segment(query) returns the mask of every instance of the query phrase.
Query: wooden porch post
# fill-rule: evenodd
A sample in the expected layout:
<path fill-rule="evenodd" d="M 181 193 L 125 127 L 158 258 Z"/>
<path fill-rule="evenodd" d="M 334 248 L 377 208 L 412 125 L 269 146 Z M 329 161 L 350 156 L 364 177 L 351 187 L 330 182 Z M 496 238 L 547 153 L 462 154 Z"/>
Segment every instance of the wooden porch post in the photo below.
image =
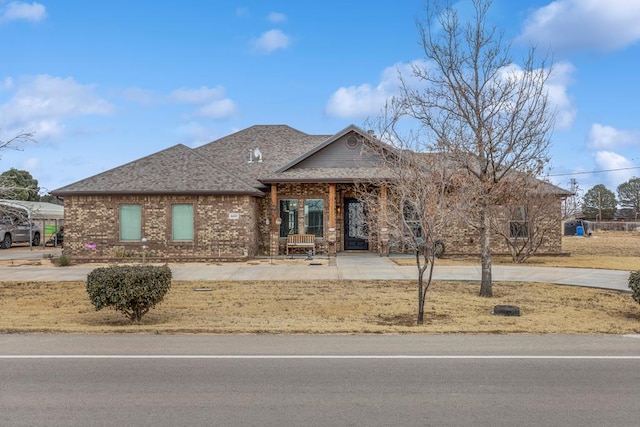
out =
<path fill-rule="evenodd" d="M 329 228 L 327 236 L 328 248 L 327 248 L 329 255 L 333 254 L 334 256 L 336 253 L 336 183 L 329 183 L 329 219 L 328 224 Z"/>
<path fill-rule="evenodd" d="M 384 183 L 381 188 L 380 207 L 380 243 L 379 241 L 380 249 L 379 251 L 381 256 L 387 256 L 389 251 L 388 244 L 389 239 L 388 230 L 387 205 L 387 187 Z"/>
<path fill-rule="evenodd" d="M 271 186 L 271 194 L 270 219 L 271 223 L 270 232 L 270 255 L 279 255 L 279 228 L 276 222 L 279 217 L 278 210 L 278 203 L 277 184 L 273 183 Z"/>

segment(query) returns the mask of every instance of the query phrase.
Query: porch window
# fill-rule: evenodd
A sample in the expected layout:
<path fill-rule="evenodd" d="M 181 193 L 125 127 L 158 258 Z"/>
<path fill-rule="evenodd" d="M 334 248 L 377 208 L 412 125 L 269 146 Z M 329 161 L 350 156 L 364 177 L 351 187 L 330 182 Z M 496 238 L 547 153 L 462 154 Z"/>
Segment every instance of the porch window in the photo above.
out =
<path fill-rule="evenodd" d="M 172 241 L 193 241 L 194 233 L 194 227 L 193 204 L 176 204 L 172 206 Z"/>
<path fill-rule="evenodd" d="M 290 234 L 298 234 L 298 199 L 282 199 L 279 203 L 279 214 L 282 222 L 280 226 L 279 235 L 281 237 L 286 237 Z"/>
<path fill-rule="evenodd" d="M 120 205 L 120 241 L 141 241 L 141 205 Z"/>
<path fill-rule="evenodd" d="M 409 238 L 416 241 L 419 246 L 423 244 L 424 240 L 423 231 L 421 224 L 420 218 L 414 206 L 408 202 L 405 201 L 403 208 L 403 214 L 404 222 L 408 230 L 405 230 L 409 233 Z"/>
<path fill-rule="evenodd" d="M 523 206 L 515 206 L 510 208 L 510 212 L 509 231 L 511 238 L 525 238 L 529 237 L 529 225 L 527 217 L 527 209 Z"/>
<path fill-rule="evenodd" d="M 314 235 L 317 237 L 323 237 L 323 229 L 324 199 L 306 199 L 304 207 L 305 233 Z"/>

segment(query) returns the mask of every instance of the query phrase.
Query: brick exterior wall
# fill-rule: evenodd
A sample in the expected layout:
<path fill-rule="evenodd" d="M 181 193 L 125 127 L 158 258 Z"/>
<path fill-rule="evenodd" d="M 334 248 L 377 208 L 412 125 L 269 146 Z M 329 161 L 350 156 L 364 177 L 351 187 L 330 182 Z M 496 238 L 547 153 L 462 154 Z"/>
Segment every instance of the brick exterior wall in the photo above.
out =
<path fill-rule="evenodd" d="M 292 183 L 290 184 L 281 184 L 277 186 L 277 192 L 278 204 L 275 208 L 275 214 L 279 217 L 279 200 L 286 199 L 294 199 L 298 200 L 298 227 L 299 233 L 304 233 L 304 199 L 324 199 L 323 232 L 326 237 L 328 232 L 329 184 L 312 184 Z M 266 225 L 261 230 L 261 240 L 267 243 L 265 249 L 268 255 L 269 242 L 273 242 L 274 250 L 273 255 L 286 253 L 286 238 L 280 238 L 275 226 L 270 227 L 265 224 L 268 217 L 271 225 L 273 220 L 271 214 L 271 197 L 269 193 L 263 200 L 263 205 L 260 210 L 260 223 Z M 326 239 L 317 237 L 316 240 L 316 253 L 321 254 L 326 253 L 327 249 L 326 244 Z"/>
<path fill-rule="evenodd" d="M 142 242 L 120 241 L 119 209 L 122 204 L 140 205 L 142 214 L 142 236 L 147 239 L 144 255 L 150 261 L 175 261 L 235 260 L 257 255 L 260 247 L 260 236 L 258 223 L 260 199 L 250 196 L 235 195 L 213 196 L 73 196 L 65 198 L 65 231 L 64 254 L 76 260 L 104 261 L 143 257 Z M 194 213 L 194 240 L 189 242 L 172 242 L 172 204 L 192 204 Z"/>
<path fill-rule="evenodd" d="M 530 219 L 529 224 L 532 228 L 536 226 L 545 229 L 543 242 L 536 253 L 540 255 L 545 254 L 554 255 L 561 254 L 562 248 L 561 197 L 545 197 L 541 204 L 536 206 L 537 210 L 535 217 Z M 481 250 L 480 245 L 479 233 L 462 221 L 452 218 L 446 233 L 443 237 L 448 255 L 458 254 L 463 255 L 479 255 Z M 503 235 L 491 234 L 491 246 L 493 254 L 510 254 Z M 509 235 L 509 219 L 508 208 L 498 210 L 496 223 L 504 227 L 505 234 Z M 394 245 L 390 242 L 392 247 L 399 247 L 399 245 Z"/>
<path fill-rule="evenodd" d="M 286 238 L 279 237 L 273 214 L 279 215 L 278 206 L 273 209 L 271 205 L 271 194 L 262 198 L 250 196 L 159 196 L 72 196 L 65 198 L 65 229 L 64 254 L 77 261 L 118 261 L 141 258 L 143 253 L 147 260 L 163 262 L 227 260 L 236 260 L 258 256 L 281 255 L 286 253 Z M 329 250 L 328 242 L 329 228 L 329 184 L 305 184 L 298 183 L 277 185 L 277 199 L 298 199 L 298 228 L 300 233 L 304 232 L 304 199 L 324 199 L 324 237 L 316 239 L 316 254 L 326 254 Z M 147 240 L 147 249 L 143 251 L 141 242 L 120 242 L 119 208 L 123 204 L 141 205 L 142 217 L 142 234 Z M 447 254 L 480 254 L 478 234 L 464 224 L 452 222 L 445 240 Z M 171 236 L 171 213 L 173 204 L 194 204 L 194 239 L 190 242 L 173 242 Z M 561 252 L 561 198 L 555 198 L 550 202 L 546 201 L 548 212 L 536 221 L 544 221 L 555 231 L 548 233 L 545 242 L 537 253 L 557 254 Z M 344 198 L 355 197 L 352 184 L 336 184 L 336 208 L 341 212 L 336 214 L 335 249 L 338 253 L 344 250 Z M 502 236 L 492 236 L 492 247 L 495 254 L 508 252 Z M 372 234 L 368 251 L 378 252 L 378 237 Z M 237 219 L 230 218 L 230 213 L 237 214 Z M 508 228 L 508 221 L 505 216 L 504 223 Z M 389 247 L 393 247 L 393 242 L 389 242 Z"/>
<path fill-rule="evenodd" d="M 304 229 L 304 199 L 323 199 L 325 208 L 324 221 L 324 238 L 316 238 L 316 245 L 317 253 L 324 254 L 328 252 L 327 238 L 328 234 L 329 184 L 316 184 L 291 183 L 277 185 L 277 199 L 298 199 L 298 229 L 301 234 Z M 561 250 L 561 198 L 546 198 L 544 202 L 546 211 L 542 217 L 536 218 L 536 222 L 545 223 L 540 225 L 552 230 L 546 234 L 544 242 L 537 252 L 541 254 L 559 254 Z M 452 220 L 451 225 L 445 238 L 446 250 L 447 254 L 463 254 L 467 255 L 480 253 L 480 244 L 478 233 L 473 230 L 466 224 Z M 261 244 L 259 253 L 269 256 L 269 242 L 274 243 L 274 251 L 272 255 L 276 255 L 275 241 L 277 243 L 277 254 L 281 255 L 286 253 L 286 238 L 279 237 L 274 227 L 267 226 L 267 217 L 272 223 L 271 214 L 271 198 L 269 194 L 260 202 L 260 236 Z M 352 184 L 336 184 L 336 208 L 340 210 L 340 214 L 336 214 L 336 249 L 339 253 L 344 250 L 344 198 L 356 197 Z M 503 237 L 493 234 L 491 243 L 494 254 L 507 254 L 508 250 Z M 370 235 L 369 252 L 379 252 L 378 239 L 377 235 Z M 506 229 L 510 226 L 508 217 L 503 209 L 501 221 Z M 279 205 L 275 207 L 278 215 Z M 392 247 L 395 242 L 389 242 Z"/>

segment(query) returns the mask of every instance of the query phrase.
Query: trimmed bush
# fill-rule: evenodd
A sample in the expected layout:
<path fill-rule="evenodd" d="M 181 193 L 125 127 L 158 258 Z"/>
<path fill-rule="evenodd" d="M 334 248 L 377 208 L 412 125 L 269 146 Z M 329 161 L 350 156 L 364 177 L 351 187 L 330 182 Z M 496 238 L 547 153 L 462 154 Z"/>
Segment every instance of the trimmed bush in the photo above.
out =
<path fill-rule="evenodd" d="M 64 267 L 71 266 L 72 262 L 70 258 L 68 256 L 64 255 L 63 255 L 58 258 L 54 260 L 54 264 L 60 267 Z"/>
<path fill-rule="evenodd" d="M 116 266 L 97 268 L 90 272 L 87 278 L 87 292 L 92 303 L 98 311 L 106 307 L 110 307 L 126 316 L 133 321 L 139 321 L 149 310 L 162 301 L 164 297 L 170 288 L 172 276 L 171 269 L 167 266 L 134 265 L 136 266 Z"/>
<path fill-rule="evenodd" d="M 634 271 L 630 273 L 628 285 L 631 290 L 632 290 L 633 294 L 633 298 L 636 302 L 640 303 L 640 270 L 638 271 Z"/>

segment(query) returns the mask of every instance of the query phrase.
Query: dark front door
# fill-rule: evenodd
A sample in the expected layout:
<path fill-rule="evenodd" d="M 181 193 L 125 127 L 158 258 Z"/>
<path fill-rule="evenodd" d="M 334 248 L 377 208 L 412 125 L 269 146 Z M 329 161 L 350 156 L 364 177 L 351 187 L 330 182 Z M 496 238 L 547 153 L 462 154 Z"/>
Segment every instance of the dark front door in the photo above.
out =
<path fill-rule="evenodd" d="M 350 198 L 345 199 L 345 208 L 344 212 L 345 216 L 344 220 L 345 228 L 345 233 L 344 250 L 368 250 L 368 236 L 365 218 L 364 204 L 356 199 Z"/>

